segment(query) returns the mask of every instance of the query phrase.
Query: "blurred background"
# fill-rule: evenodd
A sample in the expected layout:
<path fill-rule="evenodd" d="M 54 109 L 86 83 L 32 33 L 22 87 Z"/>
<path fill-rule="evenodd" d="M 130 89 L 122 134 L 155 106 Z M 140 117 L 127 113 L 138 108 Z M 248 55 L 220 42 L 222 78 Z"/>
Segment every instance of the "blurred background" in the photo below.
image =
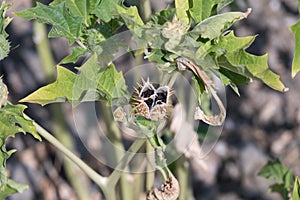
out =
<path fill-rule="evenodd" d="M 248 7 L 252 8 L 252 12 L 248 18 L 236 24 L 234 28 L 237 36 L 257 35 L 256 42 L 246 50 L 256 55 L 269 54 L 269 65 L 272 70 L 280 75 L 281 79 L 290 90 L 285 93 L 280 93 L 255 80 L 246 86 L 239 86 L 240 96 L 236 95 L 229 87 L 226 91 L 227 101 L 227 116 L 221 137 L 213 150 L 204 160 L 209 168 L 205 169 L 191 163 L 191 177 L 195 199 L 216 199 L 220 200 L 255 199 L 280 199 L 279 195 L 269 193 L 267 188 L 273 182 L 257 176 L 258 171 L 270 160 L 278 158 L 288 167 L 294 170 L 295 174 L 300 175 L 300 74 L 291 80 L 291 66 L 293 55 L 294 43 L 293 36 L 289 29 L 299 18 L 297 0 L 237 0 L 226 10 L 245 11 Z M 64 199 L 70 200 L 81 199 L 87 194 L 91 200 L 102 199 L 99 188 L 95 185 L 73 164 L 63 165 L 64 157 L 53 148 L 47 141 L 39 142 L 35 140 L 29 135 L 16 134 L 16 138 L 7 140 L 7 149 L 15 148 L 19 151 L 11 156 L 7 164 L 12 179 L 29 184 L 30 189 L 21 194 L 10 196 L 7 200 L 16 200 L 43 199 L 47 200 Z M 37 52 L 36 42 L 39 35 L 33 35 L 34 23 L 13 16 L 12 12 L 32 7 L 34 1 L 28 0 L 5 0 L 13 5 L 6 14 L 14 18 L 7 30 L 12 48 L 9 56 L 0 62 L 0 75 L 4 75 L 4 81 L 9 89 L 9 100 L 17 105 L 19 100 L 40 87 L 54 80 L 56 72 L 50 72 L 43 66 L 44 62 Z M 64 129 L 68 134 L 55 136 L 61 140 L 66 140 L 70 148 L 77 152 L 84 161 L 103 175 L 109 175 L 110 169 L 96 160 L 86 149 L 76 133 L 76 129 L 72 120 L 72 106 L 66 103 L 61 105 L 51 105 L 42 107 L 34 104 L 29 104 L 26 113 L 48 130 L 54 133 Z M 49 39 L 54 62 L 53 66 L 70 53 L 66 40 L 62 38 Z M 173 3 L 171 1 L 150 0 L 153 12 L 162 10 Z M 78 197 L 70 182 L 72 174 L 77 176 L 80 181 L 76 183 L 79 188 L 88 188 L 87 192 L 82 190 L 83 196 Z M 139 5 L 138 1 L 127 0 L 125 5 Z M 46 4 L 52 1 L 40 1 Z M 65 115 L 58 115 L 59 111 Z M 124 62 L 129 60 L 124 58 Z"/>

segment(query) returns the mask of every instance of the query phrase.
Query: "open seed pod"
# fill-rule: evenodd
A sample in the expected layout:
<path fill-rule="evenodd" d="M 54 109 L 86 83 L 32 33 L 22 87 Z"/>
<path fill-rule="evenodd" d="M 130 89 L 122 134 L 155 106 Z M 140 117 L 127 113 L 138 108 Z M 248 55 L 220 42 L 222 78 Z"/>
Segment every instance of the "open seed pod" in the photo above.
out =
<path fill-rule="evenodd" d="M 168 86 L 163 86 L 159 87 L 156 89 L 149 80 L 145 81 L 143 79 L 143 85 L 139 85 L 139 89 L 136 89 L 135 92 L 133 99 L 134 100 L 133 104 L 135 112 L 135 115 L 141 115 L 145 117 L 155 121 L 159 121 L 164 119 L 168 116 L 171 103 L 170 97 L 173 93 Z"/>
<path fill-rule="evenodd" d="M 165 181 L 161 186 L 160 189 L 154 188 L 149 192 L 147 196 L 147 200 L 175 200 L 178 198 L 180 190 L 178 181 L 177 180 L 173 174 L 169 171 L 169 178 L 167 178 L 167 180 L 165 176 Z"/>

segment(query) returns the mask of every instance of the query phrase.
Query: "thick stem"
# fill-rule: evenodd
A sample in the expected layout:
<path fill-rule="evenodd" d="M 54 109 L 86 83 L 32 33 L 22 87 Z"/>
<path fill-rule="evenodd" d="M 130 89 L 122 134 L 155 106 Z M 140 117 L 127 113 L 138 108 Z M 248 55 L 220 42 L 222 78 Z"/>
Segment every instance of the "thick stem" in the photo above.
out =
<path fill-rule="evenodd" d="M 148 163 L 147 164 L 146 182 L 146 190 L 147 192 L 151 190 L 152 189 L 154 185 L 155 173 L 155 167 L 152 166 L 155 166 L 155 154 L 149 153 L 152 152 L 153 152 L 154 148 L 152 146 L 148 141 L 146 144 L 146 154 Z"/>
<path fill-rule="evenodd" d="M 123 155 L 119 152 L 125 151 L 122 140 L 122 136 L 117 124 L 114 120 L 114 119 L 110 110 L 105 104 L 104 102 L 100 102 L 101 110 L 103 114 L 103 119 L 105 123 L 107 131 L 107 136 L 108 138 L 113 144 L 115 148 L 112 149 L 112 155 L 113 163 L 117 163 L 121 160 Z M 132 199 L 133 197 L 132 189 L 132 185 L 133 184 L 128 181 L 129 179 L 125 176 L 130 176 L 127 174 L 122 173 L 120 179 L 120 187 L 121 191 L 122 199 Z M 125 166 L 128 167 L 128 165 Z"/>
<path fill-rule="evenodd" d="M 115 187 L 116 184 L 120 178 L 123 173 L 124 169 L 125 170 L 129 163 L 135 155 L 135 153 L 139 151 L 139 150 L 142 146 L 145 143 L 146 139 L 136 139 L 130 147 L 127 152 L 123 157 L 122 159 L 109 177 L 108 179 L 107 186 L 109 188 Z"/>
<path fill-rule="evenodd" d="M 35 121 L 34 124 L 39 134 L 54 146 L 73 162 L 88 175 L 88 177 L 96 183 L 102 190 L 105 196 L 109 196 L 110 195 L 107 191 L 107 185 L 108 179 L 100 175 L 90 167 L 72 152 L 68 149 L 53 136 L 46 130 L 38 124 Z M 33 120 L 31 118 L 26 115 L 25 116 L 25 117 L 31 120 Z"/>
<path fill-rule="evenodd" d="M 47 32 L 45 24 L 42 24 L 35 21 L 33 26 L 34 32 L 35 43 L 39 57 L 42 62 L 41 62 L 47 78 L 47 81 L 50 81 L 54 79 L 54 59 L 51 52 L 51 47 L 48 40 L 47 36 Z M 55 104 L 51 105 L 52 119 L 54 123 L 53 131 L 56 136 L 63 144 L 65 146 L 73 151 L 74 151 L 74 147 L 71 135 L 69 133 L 66 128 L 66 124 L 64 116 L 61 105 Z M 77 194 L 79 199 L 90 199 L 89 193 L 88 191 L 88 187 L 83 187 L 81 178 L 78 174 L 74 165 L 70 160 L 66 159 L 64 162 L 63 166 L 65 170 L 67 176 L 70 182 Z"/>
<path fill-rule="evenodd" d="M 189 192 L 191 187 L 189 181 L 189 176 L 188 163 L 186 159 L 187 158 L 181 157 L 176 161 L 176 167 L 177 177 L 180 187 L 180 195 L 178 199 L 180 200 L 184 200 L 189 199 Z"/>

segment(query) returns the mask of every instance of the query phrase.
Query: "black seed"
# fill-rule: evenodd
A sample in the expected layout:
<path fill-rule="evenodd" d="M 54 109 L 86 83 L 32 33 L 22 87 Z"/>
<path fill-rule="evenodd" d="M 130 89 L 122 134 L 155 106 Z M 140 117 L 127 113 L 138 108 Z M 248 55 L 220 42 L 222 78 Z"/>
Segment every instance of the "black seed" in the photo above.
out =
<path fill-rule="evenodd" d="M 147 105 L 149 109 L 151 109 L 153 105 L 153 99 L 149 98 L 148 99 L 144 101 Z"/>
<path fill-rule="evenodd" d="M 157 92 L 157 95 L 155 99 L 156 104 L 158 104 L 167 103 L 167 99 L 168 93 L 167 91 L 161 91 Z"/>
<path fill-rule="evenodd" d="M 154 94 L 154 90 L 150 88 L 148 88 L 143 91 L 142 92 L 140 96 L 143 98 L 148 98 L 152 95 Z"/>

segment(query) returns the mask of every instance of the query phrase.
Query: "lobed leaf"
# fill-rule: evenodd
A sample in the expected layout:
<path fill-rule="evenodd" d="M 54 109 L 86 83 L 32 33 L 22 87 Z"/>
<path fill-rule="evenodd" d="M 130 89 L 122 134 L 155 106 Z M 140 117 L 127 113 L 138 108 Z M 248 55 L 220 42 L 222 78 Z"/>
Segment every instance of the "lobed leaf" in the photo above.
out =
<path fill-rule="evenodd" d="M 282 184 L 282 185 L 287 191 L 291 191 L 294 181 L 293 175 L 291 170 L 282 165 L 280 161 L 279 160 L 273 161 L 275 162 L 270 161 L 262 168 L 258 174 L 260 176 L 264 177 L 268 179 L 274 179 L 277 183 L 278 184 Z"/>
<path fill-rule="evenodd" d="M 35 91 L 26 97 L 20 100 L 20 102 L 24 102 L 37 103 L 42 105 L 42 106 L 50 103 L 59 102 L 63 102 L 67 99 L 71 101 L 73 100 L 73 87 L 75 80 L 78 76 L 66 68 L 59 66 L 57 66 L 57 78 L 55 82 L 41 88 Z"/>
<path fill-rule="evenodd" d="M 58 102 L 62 102 L 69 101 L 75 104 L 82 101 L 93 101 L 103 99 L 110 101 L 123 97 L 126 93 L 127 89 L 123 76 L 121 72 L 118 73 L 113 65 L 103 69 L 101 69 L 98 63 L 96 54 L 90 58 L 82 67 L 78 68 L 80 72 L 78 75 L 63 67 L 57 66 L 58 73 L 56 81 L 50 84 L 39 89 L 21 100 L 21 102 L 25 102 L 38 103 L 44 105 L 51 103 Z"/>
<path fill-rule="evenodd" d="M 53 26 L 49 34 L 49 37 L 64 37 L 68 38 L 70 44 L 74 43 L 75 40 L 79 37 L 83 21 L 83 17 L 79 16 L 74 16 L 69 13 L 65 6 L 64 2 L 54 6 L 47 6 L 37 2 L 36 7 L 27 9 L 27 10 L 22 11 L 14 13 L 20 17 L 31 20 L 31 19 L 35 19 L 39 22 L 49 24 Z"/>
<path fill-rule="evenodd" d="M 267 55 L 259 56 L 252 55 L 242 50 L 234 52 L 230 52 L 226 54 L 226 57 L 231 64 L 235 66 L 246 66 L 247 70 L 255 77 L 261 80 L 270 87 L 274 89 L 279 91 L 284 92 L 288 90 L 280 80 L 280 77 L 276 74 L 271 71 L 268 67 L 267 60 L 268 62 L 268 57 Z"/>
<path fill-rule="evenodd" d="M 32 121 L 25 118 L 23 113 L 26 106 L 24 105 L 13 105 L 7 102 L 4 107 L 0 108 L 0 150 L 1 148 L 0 155 L 0 199 L 2 199 L 6 196 L 12 194 L 22 192 L 29 187 L 23 184 L 18 183 L 8 178 L 6 172 L 6 160 L 17 150 L 6 150 L 5 143 L 8 137 L 14 137 L 16 133 L 20 132 L 25 134 L 29 133 L 37 139 L 41 141 L 40 137 L 37 133 Z"/>

